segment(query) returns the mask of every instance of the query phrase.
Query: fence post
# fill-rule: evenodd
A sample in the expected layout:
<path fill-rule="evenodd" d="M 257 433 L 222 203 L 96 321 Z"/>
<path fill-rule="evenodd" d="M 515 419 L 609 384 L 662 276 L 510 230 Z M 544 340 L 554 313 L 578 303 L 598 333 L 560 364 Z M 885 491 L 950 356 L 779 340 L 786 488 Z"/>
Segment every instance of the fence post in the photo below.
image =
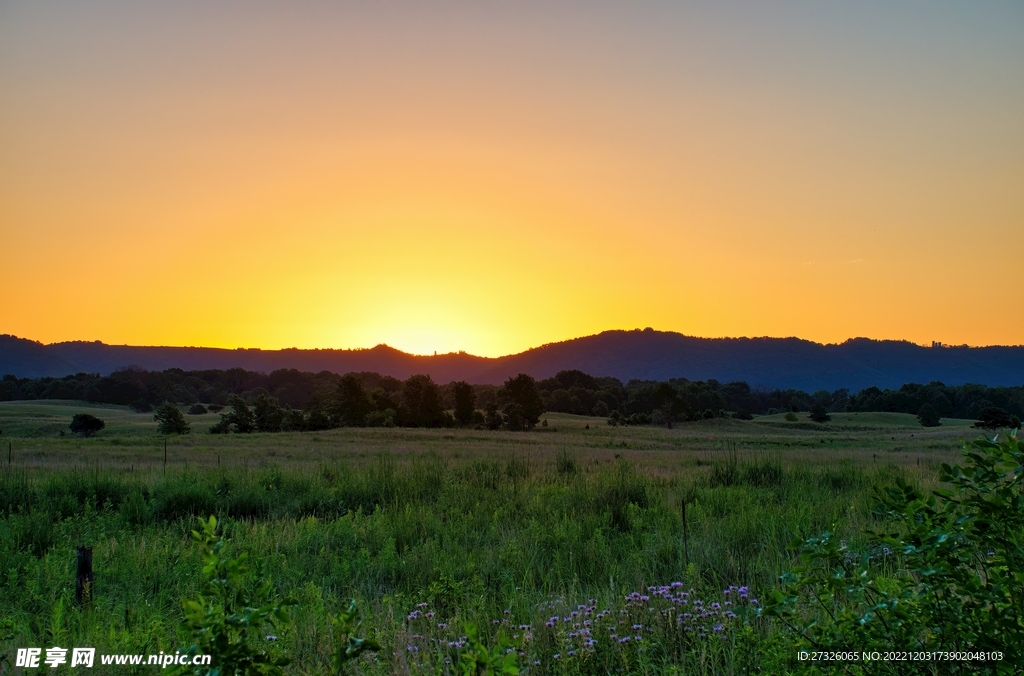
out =
<path fill-rule="evenodd" d="M 92 600 L 94 576 L 92 568 L 92 547 L 80 546 L 76 548 L 76 561 L 77 565 L 76 582 L 76 601 L 80 607 Z"/>

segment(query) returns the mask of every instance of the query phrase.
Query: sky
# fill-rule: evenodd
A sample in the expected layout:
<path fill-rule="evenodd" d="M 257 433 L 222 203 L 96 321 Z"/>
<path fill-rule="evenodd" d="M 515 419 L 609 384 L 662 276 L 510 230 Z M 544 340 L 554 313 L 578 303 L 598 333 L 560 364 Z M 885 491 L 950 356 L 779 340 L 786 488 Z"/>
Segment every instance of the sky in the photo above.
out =
<path fill-rule="evenodd" d="M 490 3 L 18 2 L 0 1 L 0 331 L 41 341 L 94 340 L 122 344 L 281 348 L 359 348 L 383 343 L 418 354 L 461 350 L 491 357 L 605 330 L 649 327 L 699 336 L 795 336 L 832 344 L 854 337 L 979 345 L 1024 343 L 1020 253 L 1024 233 L 1024 2 L 494 2 Z"/>

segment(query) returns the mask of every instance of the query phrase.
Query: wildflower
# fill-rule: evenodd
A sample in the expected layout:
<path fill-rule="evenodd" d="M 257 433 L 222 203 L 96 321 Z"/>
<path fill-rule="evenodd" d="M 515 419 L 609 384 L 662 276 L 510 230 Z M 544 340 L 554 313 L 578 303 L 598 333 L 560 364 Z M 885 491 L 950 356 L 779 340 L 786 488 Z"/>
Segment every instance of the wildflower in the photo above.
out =
<path fill-rule="evenodd" d="M 425 617 L 429 619 L 434 617 L 434 612 L 427 612 L 425 615 Z"/>
<path fill-rule="evenodd" d="M 267 635 L 266 638 L 267 641 L 277 641 L 278 637 L 275 635 Z"/>
<path fill-rule="evenodd" d="M 407 648 L 408 652 L 417 653 L 418 651 L 418 646 L 413 645 L 408 643 Z"/>
<path fill-rule="evenodd" d="M 553 656 L 554 660 L 555 658 L 556 660 L 561 658 L 561 654 L 559 653 L 555 653 Z"/>
<path fill-rule="evenodd" d="M 713 628 L 715 632 L 719 632 L 723 631 L 724 628 L 722 624 L 718 624 L 713 627 Z"/>
<path fill-rule="evenodd" d="M 447 624 L 445 623 L 438 623 L 437 626 L 439 629 L 443 629 L 442 630 L 447 628 Z"/>

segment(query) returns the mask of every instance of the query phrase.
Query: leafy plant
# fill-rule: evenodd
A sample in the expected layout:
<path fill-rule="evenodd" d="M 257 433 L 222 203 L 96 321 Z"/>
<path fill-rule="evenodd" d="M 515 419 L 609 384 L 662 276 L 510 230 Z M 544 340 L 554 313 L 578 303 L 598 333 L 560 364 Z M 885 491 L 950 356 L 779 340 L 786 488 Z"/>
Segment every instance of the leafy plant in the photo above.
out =
<path fill-rule="evenodd" d="M 489 648 L 480 639 L 477 627 L 474 623 L 467 622 L 464 626 L 466 638 L 466 644 L 460 652 L 458 664 L 464 676 L 495 676 L 501 674 L 516 675 L 520 672 L 517 662 L 517 655 L 512 645 L 502 631 L 500 631 L 493 647 Z"/>
<path fill-rule="evenodd" d="M 1002 651 L 1003 661 L 969 663 L 971 673 L 1018 673 L 1024 662 L 1019 647 L 1024 639 L 1024 451 L 1013 432 L 1002 441 L 980 439 L 964 449 L 965 467 L 942 464 L 940 479 L 952 487 L 925 495 L 899 478 L 895 487 L 876 491 L 881 514 L 897 527 L 891 532 L 874 532 L 875 546 L 857 554 L 828 532 L 799 546 L 800 565 L 782 577 L 783 586 L 775 591 L 765 609 L 796 634 L 798 645 L 819 650 Z M 899 673 L 932 673 L 932 662 L 899 663 Z"/>
<path fill-rule="evenodd" d="M 291 662 L 289 658 L 254 647 L 255 638 L 267 624 L 277 629 L 288 627 L 291 623 L 285 606 L 294 605 L 295 601 L 274 597 L 272 580 L 266 578 L 251 595 L 246 588 L 249 576 L 248 555 L 244 552 L 232 557 L 226 553 L 226 540 L 216 532 L 218 520 L 211 515 L 208 521 L 201 521 L 202 533 L 192 530 L 192 537 L 200 543 L 204 565 L 202 573 L 206 579 L 196 599 L 183 601 L 185 620 L 181 628 L 195 635 L 195 643 L 186 651 L 190 654 L 211 655 L 214 664 L 202 666 L 179 666 L 173 673 L 181 675 L 208 676 L 238 676 L 283 674 L 281 668 Z"/>
<path fill-rule="evenodd" d="M 360 631 L 362 623 L 360 619 L 356 601 L 351 599 L 348 609 L 336 616 L 329 617 L 333 630 L 334 644 L 333 667 L 338 674 L 343 673 L 348 663 L 356 660 L 365 652 L 373 652 L 383 650 L 382 646 L 373 640 L 357 636 Z"/>

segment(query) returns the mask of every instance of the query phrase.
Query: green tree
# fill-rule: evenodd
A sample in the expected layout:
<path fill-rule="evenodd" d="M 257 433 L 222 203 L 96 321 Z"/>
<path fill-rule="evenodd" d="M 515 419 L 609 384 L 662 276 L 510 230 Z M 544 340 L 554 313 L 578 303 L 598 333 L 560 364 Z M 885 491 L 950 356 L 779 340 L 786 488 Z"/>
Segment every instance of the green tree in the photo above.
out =
<path fill-rule="evenodd" d="M 75 414 L 69 426 L 72 433 L 81 434 L 87 437 L 105 428 L 104 421 L 90 414 Z"/>
<path fill-rule="evenodd" d="M 973 426 L 977 428 L 990 429 L 1006 428 L 1015 429 L 1020 426 L 1020 418 L 1011 415 L 1003 409 L 996 407 L 989 407 L 984 409 L 977 414 L 977 421 Z"/>
<path fill-rule="evenodd" d="M 401 420 L 404 425 L 419 427 L 441 427 L 444 423 L 444 417 L 439 388 L 428 375 L 413 375 L 403 383 L 401 391 Z"/>
<path fill-rule="evenodd" d="M 455 401 L 454 416 L 458 423 L 463 425 L 467 425 L 473 423 L 473 415 L 475 410 L 476 398 L 475 392 L 472 386 L 464 381 L 458 381 L 453 384 L 452 389 Z"/>
<path fill-rule="evenodd" d="M 544 406 L 535 379 L 526 374 L 519 374 L 513 378 L 507 379 L 498 393 L 499 400 L 503 405 L 503 409 L 506 419 L 506 424 L 509 429 L 518 430 L 530 429 L 538 423 L 541 415 L 544 411 Z"/>
<path fill-rule="evenodd" d="M 209 430 L 213 434 L 234 432 L 237 433 L 250 433 L 256 430 L 255 416 L 243 399 L 236 394 L 232 394 L 227 401 L 232 410 L 228 413 L 221 413 L 221 420 Z"/>
<path fill-rule="evenodd" d="M 939 412 L 930 404 L 925 402 L 921 407 L 918 413 L 917 417 L 921 425 L 925 427 L 933 427 L 941 425 Z"/>
<path fill-rule="evenodd" d="M 160 434 L 179 434 L 181 435 L 190 433 L 190 426 L 181 411 L 175 403 L 169 401 L 165 401 L 154 411 L 154 419 L 158 424 L 158 430 Z"/>
<path fill-rule="evenodd" d="M 360 427 L 366 425 L 366 417 L 373 409 L 373 404 L 366 392 L 363 383 L 355 374 L 350 373 L 343 376 L 338 383 L 332 413 L 340 425 L 348 427 Z"/>
<path fill-rule="evenodd" d="M 284 413 L 277 399 L 267 393 L 260 393 L 253 401 L 253 414 L 254 424 L 258 432 L 280 432 L 281 430 Z"/>

